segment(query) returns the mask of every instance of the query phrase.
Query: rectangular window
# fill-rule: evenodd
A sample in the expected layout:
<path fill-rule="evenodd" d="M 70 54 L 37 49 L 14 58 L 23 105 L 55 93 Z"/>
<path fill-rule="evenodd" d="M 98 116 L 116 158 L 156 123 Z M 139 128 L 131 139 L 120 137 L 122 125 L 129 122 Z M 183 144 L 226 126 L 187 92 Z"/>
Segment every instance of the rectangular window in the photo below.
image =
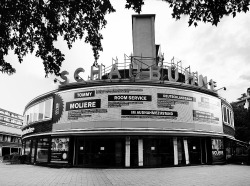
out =
<path fill-rule="evenodd" d="M 41 120 L 43 120 L 44 116 L 44 102 L 40 102 L 42 103 L 39 103 L 39 114 L 38 118 L 39 122 Z"/>
<path fill-rule="evenodd" d="M 49 143 L 48 138 L 41 138 L 43 139 L 38 139 L 37 144 L 37 150 L 36 161 L 41 162 L 47 162 L 48 160 L 48 155 Z"/>
<path fill-rule="evenodd" d="M 7 136 L 7 141 L 10 142 L 11 142 L 11 136 Z"/>
<path fill-rule="evenodd" d="M 228 124 L 230 124 L 230 120 L 229 109 L 227 109 L 227 115 L 228 121 L 227 119 Z"/>
<path fill-rule="evenodd" d="M 26 117 L 26 124 L 30 123 L 29 122 L 29 114 L 27 114 Z"/>
<path fill-rule="evenodd" d="M 52 112 L 52 99 L 48 99 L 50 100 L 46 100 L 45 103 L 45 119 L 47 119 L 51 118 Z"/>
<path fill-rule="evenodd" d="M 226 107 L 223 107 L 223 118 L 224 122 L 227 122 L 227 116 Z"/>
<path fill-rule="evenodd" d="M 31 155 L 31 163 L 34 163 L 35 159 L 35 149 L 37 140 L 35 139 L 34 138 L 32 142 Z"/>
<path fill-rule="evenodd" d="M 33 122 L 39 121 L 38 120 L 38 111 L 39 113 L 38 108 L 39 110 L 38 104 L 34 106 L 34 117 Z"/>
<path fill-rule="evenodd" d="M 234 126 L 234 119 L 233 112 L 231 112 L 231 124 L 233 128 Z"/>
<path fill-rule="evenodd" d="M 232 125 L 232 121 L 231 112 L 229 109 L 229 124 Z"/>
<path fill-rule="evenodd" d="M 34 122 L 33 121 L 33 108 L 31 108 L 29 109 L 29 113 L 30 123 Z"/>
<path fill-rule="evenodd" d="M 31 143 L 31 140 L 27 140 L 26 142 L 25 140 L 25 155 L 30 155 L 30 149 L 31 145 L 30 147 Z"/>

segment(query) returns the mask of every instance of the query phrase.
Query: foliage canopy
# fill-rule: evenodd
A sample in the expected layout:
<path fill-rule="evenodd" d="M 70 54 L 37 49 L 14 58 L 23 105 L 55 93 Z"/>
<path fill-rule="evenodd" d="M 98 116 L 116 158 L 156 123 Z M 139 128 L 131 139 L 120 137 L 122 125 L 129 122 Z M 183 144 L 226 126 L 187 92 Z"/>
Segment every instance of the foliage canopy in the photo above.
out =
<path fill-rule="evenodd" d="M 231 103 L 232 107 L 233 107 L 234 117 L 235 134 L 235 138 L 242 141 L 249 142 L 250 140 L 250 109 L 246 109 L 242 106 L 237 106 L 237 104 L 235 103 Z"/>
<path fill-rule="evenodd" d="M 23 58 L 27 53 L 35 51 L 35 56 L 42 59 L 44 66 L 45 74 L 53 73 L 59 76 L 61 65 L 64 59 L 64 55 L 59 49 L 54 46 L 54 42 L 57 41 L 58 36 L 62 36 L 67 43 L 69 49 L 76 40 L 84 38 L 84 41 L 92 46 L 95 63 L 99 57 L 99 52 L 103 50 L 101 42 L 103 37 L 100 31 L 108 23 L 104 16 L 115 11 L 109 0 L 0 0 L 0 72 L 9 74 L 13 74 L 16 71 L 9 62 L 5 61 L 4 56 L 9 54 L 9 50 L 13 50 L 18 57 L 20 64 L 23 60 Z M 189 15 L 189 25 L 193 25 L 197 26 L 197 22 L 201 21 L 211 23 L 216 26 L 221 18 L 225 15 L 233 14 L 233 18 L 238 12 L 248 12 L 249 1 L 243 0 L 219 0 L 221 1 L 213 0 L 181 0 L 162 0 L 168 3 L 173 10 L 172 16 L 177 20 L 183 15 Z M 140 13 L 145 0 L 126 0 L 125 8 L 132 8 L 136 13 Z"/>

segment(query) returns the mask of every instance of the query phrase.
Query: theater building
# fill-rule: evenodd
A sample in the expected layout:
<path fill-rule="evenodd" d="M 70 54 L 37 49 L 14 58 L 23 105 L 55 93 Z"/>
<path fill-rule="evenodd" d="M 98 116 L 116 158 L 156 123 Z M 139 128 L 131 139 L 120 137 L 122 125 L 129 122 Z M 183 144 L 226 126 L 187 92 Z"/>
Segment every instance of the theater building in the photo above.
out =
<path fill-rule="evenodd" d="M 0 160 L 1 160 L 3 156 L 8 155 L 14 153 L 21 153 L 22 144 L 21 141 L 21 136 L 22 132 L 21 128 L 23 123 L 23 116 L 7 110 L 0 108 Z"/>
<path fill-rule="evenodd" d="M 165 62 L 160 51 L 160 46 L 155 44 L 154 15 L 134 15 L 132 19 L 133 47 L 133 55 L 125 57 L 124 62 L 120 63 L 116 62 L 107 68 L 102 65 L 91 66 L 90 79 L 84 80 L 78 75 L 85 70 L 81 68 L 76 69 L 74 76 L 76 82 L 68 83 L 67 72 L 63 71 L 58 89 L 39 96 L 30 101 L 27 105 L 24 112 L 25 124 L 22 135 L 24 152 L 29 156 L 31 163 L 70 166 L 93 167 L 157 167 L 202 164 L 224 163 L 228 154 L 230 154 L 230 147 L 228 141 L 234 140 L 234 125 L 232 108 L 228 102 L 219 96 L 213 80 L 208 81 L 206 76 L 191 72 L 189 68 L 183 68 L 180 62 Z"/>

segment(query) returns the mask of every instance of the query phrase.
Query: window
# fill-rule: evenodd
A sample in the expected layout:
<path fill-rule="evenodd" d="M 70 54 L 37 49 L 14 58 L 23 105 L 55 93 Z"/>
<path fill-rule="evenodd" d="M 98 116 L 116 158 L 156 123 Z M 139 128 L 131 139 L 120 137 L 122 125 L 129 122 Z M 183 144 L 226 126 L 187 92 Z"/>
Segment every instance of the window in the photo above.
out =
<path fill-rule="evenodd" d="M 52 111 L 51 113 L 52 109 L 52 99 L 48 99 L 50 100 L 46 100 L 45 103 L 45 118 L 51 118 Z"/>
<path fill-rule="evenodd" d="M 224 117 L 223 118 L 224 122 L 227 122 L 227 115 L 225 114 L 226 112 L 226 107 L 223 106 L 223 115 Z"/>
<path fill-rule="evenodd" d="M 223 110 L 223 119 L 224 123 L 233 127 L 234 125 L 233 111 L 226 106 L 224 105 L 221 107 L 223 107 L 222 112 Z"/>
<path fill-rule="evenodd" d="M 30 155 L 31 144 L 31 140 L 27 140 L 26 142 L 25 140 L 25 146 L 24 150 L 25 152 L 24 151 L 25 155 Z"/>
<path fill-rule="evenodd" d="M 227 109 L 227 113 L 228 123 L 230 124 L 231 123 L 230 120 L 230 116 L 229 111 L 230 113 L 229 109 Z"/>
<path fill-rule="evenodd" d="M 43 102 L 39 104 L 39 110 L 38 119 L 39 121 L 43 120 L 44 116 L 44 102 Z"/>
<path fill-rule="evenodd" d="M 232 111 L 231 113 L 231 123 L 234 128 L 234 116 Z"/>
<path fill-rule="evenodd" d="M 49 142 L 48 138 L 41 138 L 43 139 L 39 139 L 37 143 L 37 150 L 36 161 L 41 162 L 47 162 L 48 160 L 48 156 Z"/>
<path fill-rule="evenodd" d="M 39 105 L 36 105 L 32 108 L 34 109 L 33 112 L 34 116 L 33 114 L 33 122 L 39 121 L 38 120 L 38 111 Z"/>
<path fill-rule="evenodd" d="M 11 142 L 11 136 L 7 136 L 7 141 L 10 142 Z"/>
<path fill-rule="evenodd" d="M 29 113 L 30 122 L 33 122 L 33 111 L 34 109 L 32 108 L 34 107 L 30 108 Z"/>
<path fill-rule="evenodd" d="M 47 120 L 52 118 L 52 108 L 53 102 L 52 98 L 51 98 L 34 105 L 26 110 L 24 118 L 25 118 L 25 124 L 28 124 L 34 122 L 40 121 Z"/>
<path fill-rule="evenodd" d="M 24 121 L 28 124 L 30 122 L 29 119 L 29 114 L 27 114 L 25 118 L 26 118 L 26 121 Z"/>

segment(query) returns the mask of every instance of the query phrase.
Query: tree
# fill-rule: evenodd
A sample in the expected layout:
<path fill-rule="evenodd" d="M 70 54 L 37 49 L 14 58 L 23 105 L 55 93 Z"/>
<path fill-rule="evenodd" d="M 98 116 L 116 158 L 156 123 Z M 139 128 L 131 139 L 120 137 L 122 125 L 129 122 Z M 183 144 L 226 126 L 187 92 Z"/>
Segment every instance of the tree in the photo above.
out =
<path fill-rule="evenodd" d="M 233 15 L 231 16 L 235 17 L 237 13 L 250 11 L 249 10 L 249 1 L 247 0 L 196 0 L 190 1 L 192 0 L 163 0 L 167 2 L 168 2 L 173 9 L 172 17 L 176 19 L 176 20 L 180 19 L 182 15 L 186 15 L 190 17 L 188 22 L 191 26 L 194 22 L 194 26 L 197 26 L 197 22 L 201 21 L 205 23 L 208 22 L 216 26 L 224 16 Z"/>
<path fill-rule="evenodd" d="M 250 109 L 246 109 L 242 106 L 238 106 L 234 103 L 231 103 L 232 107 L 233 107 L 234 117 L 235 134 L 235 138 L 246 142 L 250 141 Z"/>
<path fill-rule="evenodd" d="M 78 39 L 84 38 L 86 43 L 89 43 L 92 47 L 95 63 L 96 63 L 99 57 L 99 52 L 103 50 L 101 42 L 103 37 L 100 31 L 108 23 L 104 16 L 115 11 L 109 0 L 20 0 L 0 0 L 0 71 L 3 73 L 12 74 L 16 71 L 9 62 L 5 61 L 4 56 L 9 54 L 9 50 L 13 50 L 18 57 L 20 64 L 23 60 L 23 58 L 28 52 L 32 53 L 35 49 L 35 55 L 43 60 L 45 74 L 53 73 L 60 76 L 60 68 L 65 56 L 59 49 L 54 47 L 54 42 L 57 41 L 58 36 L 62 36 L 67 43 L 69 50 L 72 46 L 72 43 Z M 248 0 L 212 0 L 185 0 L 162 0 L 168 3 L 173 10 L 172 16 L 177 20 L 183 15 L 189 15 L 189 25 L 197 26 L 197 22 L 201 21 L 211 23 L 216 26 L 224 15 L 232 14 L 234 18 L 237 12 L 247 12 L 249 4 Z M 126 0 L 125 8 L 132 8 L 136 13 L 140 13 L 145 0 Z"/>

